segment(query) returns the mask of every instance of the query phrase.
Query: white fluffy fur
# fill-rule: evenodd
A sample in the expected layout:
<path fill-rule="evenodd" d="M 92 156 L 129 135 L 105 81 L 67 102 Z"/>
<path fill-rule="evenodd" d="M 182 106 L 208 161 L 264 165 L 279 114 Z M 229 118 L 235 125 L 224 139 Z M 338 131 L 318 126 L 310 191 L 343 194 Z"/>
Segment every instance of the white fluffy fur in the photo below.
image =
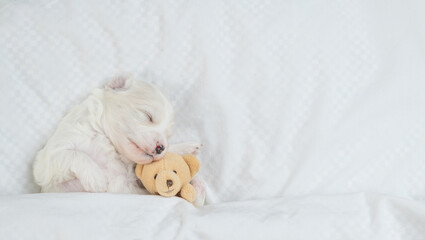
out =
<path fill-rule="evenodd" d="M 36 183 L 41 186 L 41 192 L 64 192 L 77 191 L 131 193 L 140 193 L 144 192 L 137 184 L 134 169 L 134 163 L 148 163 L 161 157 L 168 150 L 181 154 L 196 153 L 201 145 L 197 143 L 185 143 L 168 147 L 168 139 L 172 132 L 173 118 L 172 106 L 161 92 L 150 84 L 136 81 L 130 76 L 113 78 L 104 89 L 95 89 L 91 95 L 80 104 L 72 108 L 60 123 L 56 131 L 36 157 L 34 165 L 34 175 Z M 160 154 L 155 154 L 155 148 L 158 144 L 164 145 L 165 151 Z"/>

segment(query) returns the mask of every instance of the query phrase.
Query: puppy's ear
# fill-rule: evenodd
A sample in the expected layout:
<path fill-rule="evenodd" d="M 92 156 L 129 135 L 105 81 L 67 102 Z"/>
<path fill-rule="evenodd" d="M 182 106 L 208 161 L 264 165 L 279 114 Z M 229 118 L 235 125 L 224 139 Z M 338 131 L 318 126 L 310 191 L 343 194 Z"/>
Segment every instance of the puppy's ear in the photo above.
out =
<path fill-rule="evenodd" d="M 142 178 L 143 165 L 141 164 L 137 164 L 135 171 L 136 176 L 141 180 Z"/>
<path fill-rule="evenodd" d="M 188 165 L 190 170 L 191 176 L 193 178 L 195 174 L 199 171 L 200 167 L 200 163 L 198 159 L 193 155 L 191 154 L 187 154 L 182 156 L 184 160 Z"/>
<path fill-rule="evenodd" d="M 133 84 L 134 80 L 132 75 L 130 74 L 121 74 L 123 75 L 116 76 L 112 78 L 106 86 L 107 89 L 109 89 L 117 91 L 121 91 L 129 89 Z"/>

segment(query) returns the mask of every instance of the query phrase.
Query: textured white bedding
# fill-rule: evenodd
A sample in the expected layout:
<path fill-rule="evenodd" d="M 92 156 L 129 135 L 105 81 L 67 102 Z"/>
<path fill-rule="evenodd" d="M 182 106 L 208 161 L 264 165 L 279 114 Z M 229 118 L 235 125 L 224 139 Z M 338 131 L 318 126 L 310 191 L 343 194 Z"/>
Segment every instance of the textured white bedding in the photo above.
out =
<path fill-rule="evenodd" d="M 177 234 L 200 239 L 230 237 L 237 234 L 258 239 L 256 234 L 275 234 L 274 238 L 307 239 L 320 235 L 322 239 L 424 239 L 425 159 L 425 2 L 417 0 L 368 1 L 329 0 L 285 1 L 262 0 L 240 1 L 102 1 L 65 0 L 61 1 L 3 1 L 0 5 L 0 177 L 0 231 L 2 236 L 31 237 L 36 231 L 62 224 L 58 230 L 39 232 L 37 236 L 49 238 L 65 234 L 67 225 L 70 234 L 82 234 L 76 228 L 92 224 L 108 227 L 100 231 L 87 228 L 91 235 L 118 236 L 122 239 L 150 236 L 169 223 L 173 224 L 171 234 L 160 236 L 171 239 Z M 173 102 L 176 112 L 176 130 L 171 142 L 202 141 L 205 147 L 200 157 L 202 164 L 200 173 L 207 183 L 207 208 L 196 210 L 182 201 L 142 196 L 100 195 L 15 195 L 38 192 L 31 178 L 31 164 L 36 153 L 52 133 L 61 118 L 71 106 L 82 100 L 93 88 L 102 86 L 108 77 L 122 71 L 132 72 L 160 86 Z M 103 225 L 94 219 L 111 219 Z"/>
<path fill-rule="evenodd" d="M 251 201 L 242 201 L 208 205 L 203 208 L 197 209 L 185 201 L 176 197 L 168 199 L 156 196 L 73 193 L 68 194 L 32 194 L 1 197 L 0 239 L 185 239 L 318 239 L 322 240 L 333 239 L 424 239 L 425 219 L 425 205 L 419 201 L 382 195 L 370 194 L 319 195 L 314 196 L 274 198 Z"/>

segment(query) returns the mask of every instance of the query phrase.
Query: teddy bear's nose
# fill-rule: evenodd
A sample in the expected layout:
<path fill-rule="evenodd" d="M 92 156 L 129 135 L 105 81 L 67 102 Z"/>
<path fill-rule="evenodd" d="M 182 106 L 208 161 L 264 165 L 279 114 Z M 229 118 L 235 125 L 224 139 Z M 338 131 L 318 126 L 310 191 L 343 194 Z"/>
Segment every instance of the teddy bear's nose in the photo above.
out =
<path fill-rule="evenodd" d="M 167 187 L 171 187 L 173 185 L 173 181 L 169 179 L 165 182 L 167 183 Z"/>
<path fill-rule="evenodd" d="M 160 144 L 156 146 L 155 150 L 156 154 L 159 154 L 163 152 L 165 148 L 164 147 L 162 144 Z"/>

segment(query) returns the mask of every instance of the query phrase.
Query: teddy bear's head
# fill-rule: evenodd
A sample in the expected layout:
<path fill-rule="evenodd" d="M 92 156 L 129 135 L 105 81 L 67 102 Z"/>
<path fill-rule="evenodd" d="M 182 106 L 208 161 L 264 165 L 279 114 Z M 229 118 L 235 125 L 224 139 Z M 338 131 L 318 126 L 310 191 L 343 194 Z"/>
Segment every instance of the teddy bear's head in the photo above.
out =
<path fill-rule="evenodd" d="M 162 159 L 144 165 L 138 164 L 135 171 L 137 176 L 142 182 L 144 186 L 150 193 L 168 197 L 176 195 L 186 183 L 187 185 L 195 174 L 199 171 L 200 165 L 198 159 L 192 155 L 179 156 L 178 154 L 167 152 Z"/>

